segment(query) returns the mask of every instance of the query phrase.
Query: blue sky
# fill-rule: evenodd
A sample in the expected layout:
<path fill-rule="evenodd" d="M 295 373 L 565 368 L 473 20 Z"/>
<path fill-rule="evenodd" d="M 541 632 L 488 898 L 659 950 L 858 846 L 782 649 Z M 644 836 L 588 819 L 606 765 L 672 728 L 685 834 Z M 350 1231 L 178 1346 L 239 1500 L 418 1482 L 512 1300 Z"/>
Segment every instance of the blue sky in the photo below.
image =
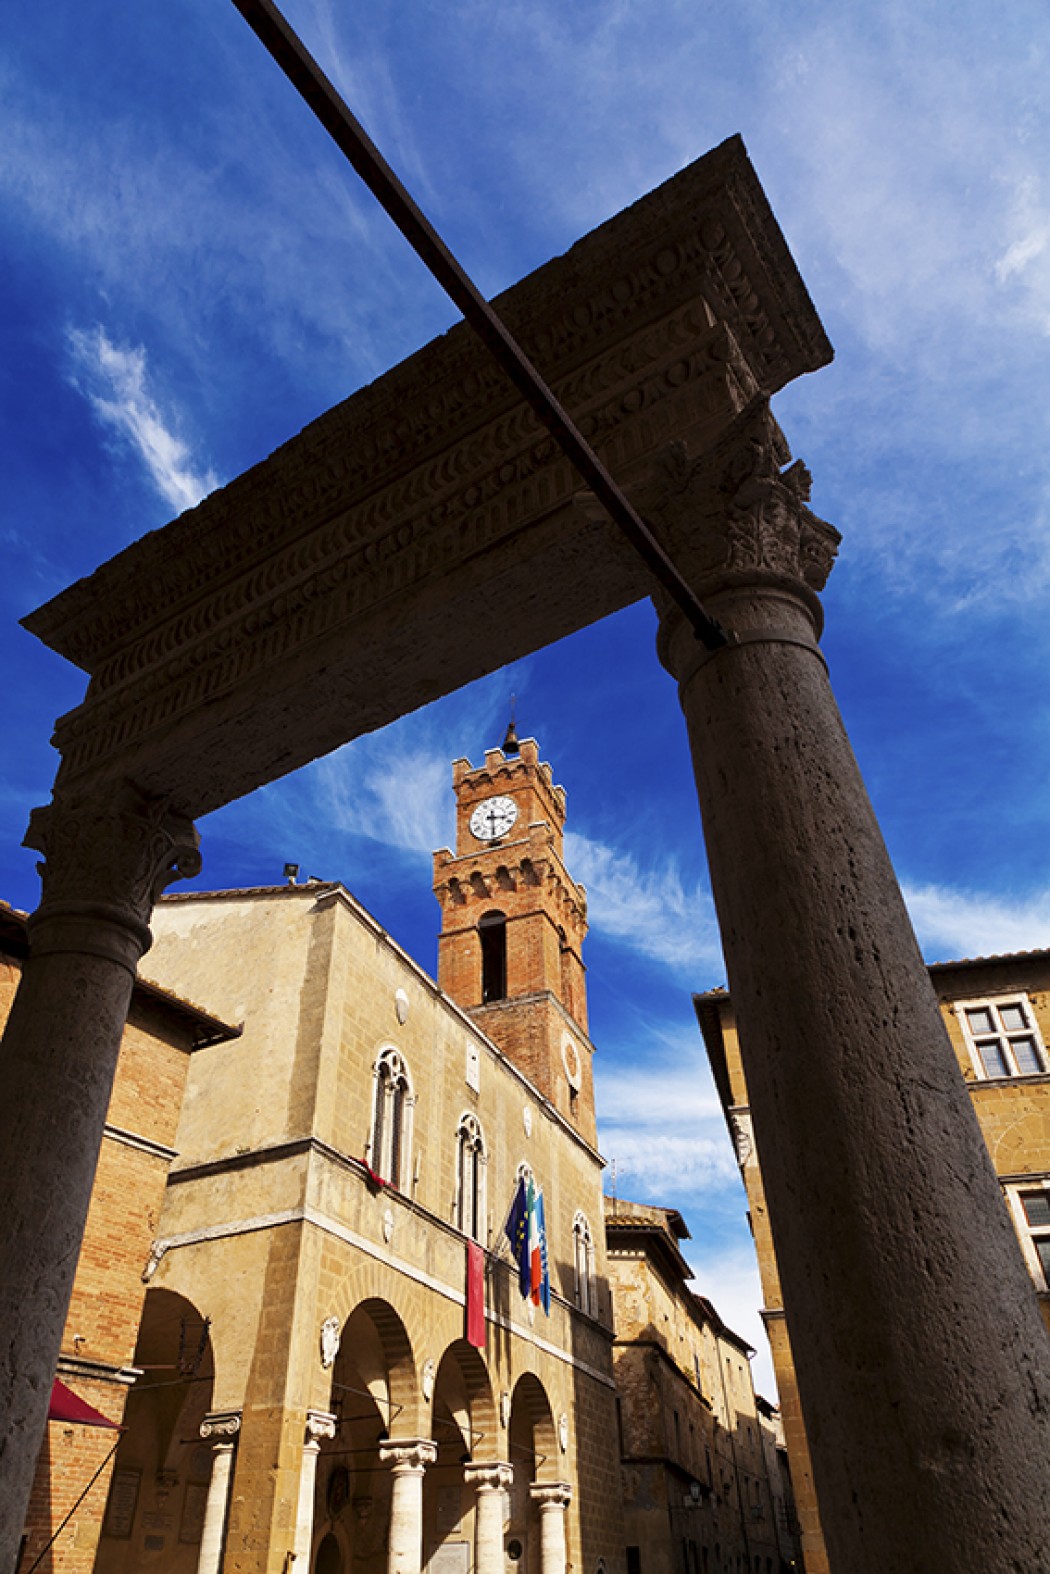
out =
<path fill-rule="evenodd" d="M 1050 944 L 1048 650 L 1050 449 L 1050 32 L 1040 0 L 832 3 L 540 0 L 287 0 L 287 14 L 482 289 L 502 289 L 733 132 L 741 132 L 838 355 L 834 365 L 778 395 L 775 408 L 795 451 L 814 471 L 814 508 L 845 534 L 825 598 L 831 677 L 929 959 Z M 456 315 L 224 0 L 180 0 L 168 6 L 38 0 L 9 25 L 0 49 L 0 429 L 3 435 L 0 607 L 7 751 L 0 791 L 0 894 L 26 908 L 38 897 L 33 856 L 18 847 L 30 807 L 47 800 L 56 761 L 47 741 L 53 717 L 79 702 L 83 679 L 16 626 L 19 616 L 276 447 L 306 422 L 443 330 Z M 426 967 L 434 966 L 437 910 L 429 891 L 429 852 L 452 836 L 448 761 L 499 742 L 513 689 L 522 733 L 536 735 L 569 794 L 572 864 L 591 898 L 590 985 L 604 1151 L 616 1159 L 619 1191 L 680 1206 L 694 1231 L 689 1254 L 705 1291 L 762 1352 L 759 1379 L 769 1387 L 742 1196 L 690 1009 L 689 992 L 723 982 L 684 735 L 672 685 L 654 660 L 652 610 L 640 605 L 203 821 L 206 885 L 272 882 L 286 860 L 346 882 Z"/>

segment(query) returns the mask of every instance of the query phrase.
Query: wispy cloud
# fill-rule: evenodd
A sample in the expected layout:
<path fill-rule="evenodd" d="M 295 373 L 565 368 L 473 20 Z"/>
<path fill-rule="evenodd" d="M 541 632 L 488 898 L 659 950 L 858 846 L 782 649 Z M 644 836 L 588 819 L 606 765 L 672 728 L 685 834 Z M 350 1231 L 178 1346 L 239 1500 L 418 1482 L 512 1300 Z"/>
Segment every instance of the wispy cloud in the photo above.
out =
<path fill-rule="evenodd" d="M 447 751 L 411 747 L 396 736 L 380 735 L 362 746 L 357 742 L 337 751 L 314 767 L 314 791 L 325 823 L 346 834 L 384 842 L 408 853 L 428 855 L 436 848 L 449 845 L 454 827 Z"/>
<path fill-rule="evenodd" d="M 718 965 L 721 953 L 713 905 L 709 892 L 702 885 L 686 886 L 673 857 L 644 866 L 630 850 L 601 843 L 576 832 L 566 832 L 566 859 L 576 878 L 587 887 L 590 925 L 644 956 L 694 976 L 696 969 Z"/>
<path fill-rule="evenodd" d="M 340 846 L 355 845 L 354 866 L 360 871 L 367 862 L 370 843 L 395 852 L 414 865 L 426 867 L 433 851 L 454 844 L 455 810 L 450 763 L 453 739 L 474 749 L 473 759 L 480 764 L 484 748 L 505 727 L 507 695 L 515 684 L 520 690 L 527 681 L 528 662 L 519 662 L 372 733 L 361 736 L 328 755 L 208 818 L 217 829 L 228 821 L 251 823 L 253 839 L 292 848 L 327 878 L 346 878 L 340 867 Z M 428 879 L 419 886 L 423 901 L 431 903 Z"/>
<path fill-rule="evenodd" d="M 924 952 L 929 959 L 949 960 L 1050 946 L 1050 889 L 1018 899 L 938 884 L 904 886 L 905 899 Z"/>
<path fill-rule="evenodd" d="M 86 397 L 100 422 L 144 465 L 151 481 L 162 497 L 179 513 L 193 506 L 220 484 L 214 472 L 196 470 L 188 445 L 173 432 L 171 418 L 166 418 L 148 384 L 145 348 L 115 344 L 100 324 L 91 330 L 72 328 L 68 331 L 72 384 Z"/>
<path fill-rule="evenodd" d="M 640 1200 L 660 1201 L 684 1191 L 709 1195 L 737 1185 L 737 1168 L 718 1097 L 696 1033 L 686 1035 L 654 1026 L 650 1034 L 635 1045 L 630 1060 L 600 1056 L 596 1062 L 596 1099 L 603 1151 L 615 1162 L 618 1188 Z"/>

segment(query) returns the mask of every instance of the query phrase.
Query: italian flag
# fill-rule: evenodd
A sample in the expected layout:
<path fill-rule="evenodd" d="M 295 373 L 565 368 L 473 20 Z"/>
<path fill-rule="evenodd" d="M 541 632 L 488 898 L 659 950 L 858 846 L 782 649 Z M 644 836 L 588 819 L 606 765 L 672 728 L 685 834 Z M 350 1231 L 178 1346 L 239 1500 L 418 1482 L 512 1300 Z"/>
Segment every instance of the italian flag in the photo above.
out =
<path fill-rule="evenodd" d="M 536 1305 L 543 1304 L 545 1314 L 550 1315 L 550 1289 L 543 1191 L 536 1191 L 530 1178 L 528 1183 L 527 1204 L 529 1261 L 531 1298 Z"/>

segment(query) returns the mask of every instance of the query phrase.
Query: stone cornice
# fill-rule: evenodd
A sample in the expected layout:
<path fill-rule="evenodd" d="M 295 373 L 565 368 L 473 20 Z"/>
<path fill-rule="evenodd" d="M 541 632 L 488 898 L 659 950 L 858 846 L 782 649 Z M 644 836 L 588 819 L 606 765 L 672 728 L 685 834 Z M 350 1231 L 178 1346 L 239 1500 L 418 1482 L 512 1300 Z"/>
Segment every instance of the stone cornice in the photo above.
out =
<path fill-rule="evenodd" d="M 323 417 L 271 457 L 169 526 L 148 536 L 25 620 L 27 628 L 93 674 L 89 698 L 57 726 L 65 781 L 108 783 L 118 767 L 150 795 L 165 794 L 183 814 L 200 814 L 471 677 L 650 592 L 649 576 L 611 527 L 575 507 L 576 477 L 469 332 L 462 325 Z M 829 348 L 741 144 L 735 138 L 507 292 L 499 306 L 596 448 L 625 484 L 642 475 L 654 453 L 679 436 L 706 443 L 747 400 L 829 360 Z M 426 641 L 453 625 L 438 678 Z M 501 617 L 478 620 L 472 614 L 484 593 L 499 597 Z M 539 611 L 525 592 L 541 566 L 548 589 Z"/>
<path fill-rule="evenodd" d="M 551 380 L 590 363 L 603 347 L 700 300 L 708 304 L 708 319 L 730 325 L 755 386 L 768 393 L 831 360 L 831 348 L 740 139 L 735 136 L 578 241 L 566 254 L 542 266 L 495 300 L 504 318 Z M 293 448 L 302 458 L 297 486 L 274 491 L 264 461 L 181 517 L 180 539 L 157 530 L 25 619 L 27 628 L 91 672 L 98 654 L 123 642 L 127 616 L 140 626 L 155 622 L 157 608 L 210 583 L 209 570 L 229 566 L 229 556 L 214 539 L 227 528 L 247 534 L 249 509 L 255 559 L 265 561 L 274 539 L 284 535 L 288 515 L 331 517 L 333 507 L 375 495 L 376 484 L 391 474 L 406 475 L 428 457 L 447 473 L 447 449 L 464 426 L 479 426 L 476 411 L 521 413 L 517 397 L 493 362 L 478 354 L 473 333 L 459 325 L 362 391 L 325 413 L 275 453 L 274 460 Z M 99 606 L 97 591 L 116 592 L 136 557 L 164 567 L 164 595 L 157 580 L 154 604 Z M 433 394 L 423 408 L 415 397 L 422 382 Z"/>

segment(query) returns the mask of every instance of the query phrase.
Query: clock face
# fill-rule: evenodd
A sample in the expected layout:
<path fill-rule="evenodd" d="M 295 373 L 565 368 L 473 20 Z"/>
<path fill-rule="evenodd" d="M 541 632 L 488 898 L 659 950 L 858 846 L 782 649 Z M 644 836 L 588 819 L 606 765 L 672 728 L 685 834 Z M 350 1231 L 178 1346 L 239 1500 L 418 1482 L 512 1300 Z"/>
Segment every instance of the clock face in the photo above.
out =
<path fill-rule="evenodd" d="M 495 840 L 507 834 L 514 824 L 518 816 L 518 807 L 511 798 L 504 796 L 496 796 L 478 805 L 471 814 L 469 825 L 472 834 L 479 840 L 488 841 Z"/>

